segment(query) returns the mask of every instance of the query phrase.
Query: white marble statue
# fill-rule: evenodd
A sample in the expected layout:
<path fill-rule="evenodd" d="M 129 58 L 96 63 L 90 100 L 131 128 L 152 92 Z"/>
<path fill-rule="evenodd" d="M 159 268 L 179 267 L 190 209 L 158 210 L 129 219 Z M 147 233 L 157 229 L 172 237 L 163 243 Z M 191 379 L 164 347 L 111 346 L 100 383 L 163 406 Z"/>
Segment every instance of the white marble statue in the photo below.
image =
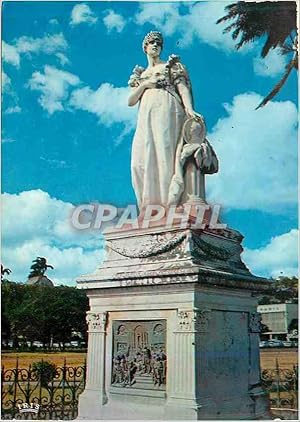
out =
<path fill-rule="evenodd" d="M 217 172 L 217 159 L 213 151 L 210 155 L 214 155 L 214 164 L 207 162 L 208 157 L 206 153 L 206 161 L 201 169 L 200 162 L 204 162 L 203 152 L 206 147 L 206 152 L 213 149 L 205 138 L 205 126 L 202 117 L 194 111 L 191 90 L 191 85 L 187 71 L 178 56 L 171 55 L 166 63 L 160 57 L 163 45 L 163 39 L 161 33 L 152 31 L 143 39 L 143 49 L 147 56 L 149 66 L 145 69 L 139 66 L 135 67 L 129 81 L 132 90 L 128 102 L 129 106 L 133 106 L 139 103 L 138 119 L 132 147 L 132 159 L 131 163 L 132 181 L 140 210 L 149 205 L 161 205 L 165 207 L 172 205 L 179 205 L 197 199 L 204 199 L 204 172 Z M 203 171 L 206 167 L 208 163 L 209 171 Z"/>

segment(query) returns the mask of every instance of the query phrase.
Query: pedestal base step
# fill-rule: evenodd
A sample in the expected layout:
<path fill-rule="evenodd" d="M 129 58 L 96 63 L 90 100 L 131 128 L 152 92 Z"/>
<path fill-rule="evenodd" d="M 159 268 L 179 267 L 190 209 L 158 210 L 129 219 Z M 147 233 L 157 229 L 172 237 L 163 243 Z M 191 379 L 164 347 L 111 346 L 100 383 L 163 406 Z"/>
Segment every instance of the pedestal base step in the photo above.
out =
<path fill-rule="evenodd" d="M 116 387 L 112 386 L 109 390 L 110 393 L 125 396 L 123 395 L 136 396 L 152 397 L 161 398 L 165 398 L 166 394 L 164 390 L 155 389 L 151 388 L 146 388 L 142 384 L 142 389 L 138 386 L 134 388 L 130 387 Z"/>

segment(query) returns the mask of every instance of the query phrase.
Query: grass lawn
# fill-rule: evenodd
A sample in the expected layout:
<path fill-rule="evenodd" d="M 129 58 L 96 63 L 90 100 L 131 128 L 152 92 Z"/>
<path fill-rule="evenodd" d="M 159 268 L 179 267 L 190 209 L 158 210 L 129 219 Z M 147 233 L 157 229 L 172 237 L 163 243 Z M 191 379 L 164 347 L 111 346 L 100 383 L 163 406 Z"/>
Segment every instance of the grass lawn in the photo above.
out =
<path fill-rule="evenodd" d="M 51 362 L 59 366 L 63 366 L 64 360 L 65 358 L 67 366 L 82 366 L 86 357 L 86 353 L 66 352 L 58 352 L 42 353 L 36 352 L 8 353 L 2 352 L 2 365 L 4 365 L 5 369 L 15 369 L 16 359 L 17 355 L 19 359 L 19 368 L 27 368 L 32 363 L 43 359 Z M 261 365 L 262 369 L 275 369 L 276 359 L 277 357 L 280 368 L 287 369 L 298 363 L 298 352 L 296 348 L 290 349 L 285 349 L 280 348 L 276 349 L 261 349 L 260 351 Z"/>
<path fill-rule="evenodd" d="M 63 366 L 64 362 L 64 359 L 66 359 L 66 365 L 74 367 L 75 366 L 82 366 L 84 362 L 86 357 L 86 353 L 66 352 L 53 352 L 45 353 L 33 352 L 7 353 L 3 352 L 1 355 L 2 365 L 6 369 L 14 369 L 16 366 L 16 359 L 18 356 L 19 364 L 19 368 L 28 368 L 31 363 L 42 360 L 48 361 L 57 365 L 58 366 Z"/>
<path fill-rule="evenodd" d="M 296 348 L 287 349 L 281 348 L 276 348 L 272 349 L 260 349 L 261 369 L 275 369 L 276 365 L 276 358 L 278 361 L 279 367 L 283 369 L 292 369 L 293 365 L 298 365 L 298 349 Z"/>

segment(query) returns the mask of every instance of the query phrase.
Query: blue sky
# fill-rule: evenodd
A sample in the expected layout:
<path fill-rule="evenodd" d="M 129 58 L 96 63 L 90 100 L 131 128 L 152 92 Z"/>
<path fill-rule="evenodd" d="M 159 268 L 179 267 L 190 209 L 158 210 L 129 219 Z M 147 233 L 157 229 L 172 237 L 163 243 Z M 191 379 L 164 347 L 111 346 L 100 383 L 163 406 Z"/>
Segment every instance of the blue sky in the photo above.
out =
<path fill-rule="evenodd" d="M 224 7 L 228 2 L 101 2 L 3 2 L 2 17 L 3 62 L 2 79 L 2 184 L 4 216 L 3 229 L 3 263 L 13 270 L 13 279 L 25 282 L 32 260 L 37 256 L 46 256 L 55 269 L 48 274 L 56 283 L 73 284 L 77 275 L 93 271 L 103 256 L 101 235 L 97 232 L 77 233 L 69 226 L 68 217 L 73 205 L 95 201 L 123 207 L 135 202 L 130 176 L 130 153 L 137 109 L 127 107 L 127 82 L 135 64 L 146 66 L 146 59 L 141 47 L 142 38 L 150 30 L 159 29 L 165 37 L 163 59 L 173 53 L 178 54 L 188 69 L 192 83 L 196 110 L 205 116 L 210 139 L 220 159 L 220 173 L 207 177 L 208 200 L 223 205 L 223 221 L 244 234 L 244 260 L 255 274 L 275 277 L 282 273 L 289 276 L 297 273 L 297 74 L 293 73 L 277 97 L 263 109 L 255 111 L 255 107 L 281 77 L 287 59 L 273 49 L 264 61 L 259 56 L 262 40 L 236 51 L 230 35 L 222 33 L 223 26 L 214 24 L 224 13 Z"/>

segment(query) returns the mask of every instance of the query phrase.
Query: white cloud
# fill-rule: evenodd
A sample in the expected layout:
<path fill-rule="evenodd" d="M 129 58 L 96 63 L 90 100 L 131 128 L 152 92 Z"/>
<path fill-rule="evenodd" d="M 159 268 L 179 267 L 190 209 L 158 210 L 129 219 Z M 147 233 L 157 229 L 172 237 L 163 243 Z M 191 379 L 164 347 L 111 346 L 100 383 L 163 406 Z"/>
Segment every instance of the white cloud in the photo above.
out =
<path fill-rule="evenodd" d="M 2 104 L 2 108 L 5 114 L 10 114 L 17 113 L 21 112 L 21 108 L 18 104 L 19 100 L 18 97 L 13 88 L 11 79 L 3 70 L 2 75 L 2 93 L 4 98 Z M 8 103 L 10 105 L 7 107 Z"/>
<path fill-rule="evenodd" d="M 51 66 L 46 65 L 44 68 L 44 74 L 38 71 L 33 73 L 31 78 L 28 83 L 29 88 L 41 92 L 39 100 L 40 105 L 52 115 L 55 111 L 62 111 L 64 108 L 64 103 L 68 98 L 70 86 L 77 86 L 80 82 L 80 79 L 75 75 L 71 73 L 57 69 Z"/>
<path fill-rule="evenodd" d="M 58 25 L 59 23 L 57 19 L 53 18 L 54 19 L 50 19 L 49 22 L 50 24 L 54 25 Z"/>
<path fill-rule="evenodd" d="M 95 250 L 91 251 L 85 250 L 81 247 L 73 247 L 67 248 L 52 246 L 38 240 L 32 240 L 13 248 L 8 247 L 3 249 L 3 258 L 5 265 L 13 271 L 10 277 L 11 280 L 25 282 L 30 271 L 30 267 L 33 260 L 38 256 L 46 257 L 48 263 L 54 267 L 54 270 L 48 270 L 46 275 L 57 285 L 61 284 L 70 285 L 75 285 L 77 276 L 93 272 L 102 260 L 103 250 Z"/>
<path fill-rule="evenodd" d="M 46 162 L 46 163 L 50 164 L 51 167 L 56 168 L 69 168 L 70 166 L 65 160 L 61 160 L 53 159 L 46 158 L 41 156 L 40 158 L 41 160 Z"/>
<path fill-rule="evenodd" d="M 68 58 L 67 58 L 65 54 L 61 53 L 56 53 L 56 57 L 60 60 L 60 64 L 63 66 L 67 65 L 65 64 L 70 64 L 70 62 Z"/>
<path fill-rule="evenodd" d="M 253 250 L 245 248 L 243 255 L 243 260 L 253 273 L 258 275 L 276 278 L 282 275 L 285 276 L 297 276 L 298 270 L 297 271 L 298 263 L 297 257 L 298 255 L 298 230 L 292 229 L 290 232 L 274 237 L 270 241 L 265 247 Z"/>
<path fill-rule="evenodd" d="M 153 3 L 149 4 L 145 3 L 141 3 L 138 11 L 135 16 L 135 20 L 138 25 L 143 25 L 149 23 L 153 24 L 153 28 L 156 28 L 162 31 L 165 36 L 173 35 L 176 31 L 181 29 L 182 22 L 185 20 L 185 17 L 180 15 L 179 10 L 180 5 L 175 3 L 170 4 L 164 3 Z"/>
<path fill-rule="evenodd" d="M 129 88 L 121 87 L 115 87 L 108 83 L 103 83 L 95 92 L 91 88 L 86 87 L 73 91 L 71 96 L 70 105 L 77 109 L 81 109 L 96 114 L 99 118 L 100 122 L 108 127 L 114 123 L 123 123 L 128 127 L 132 128 L 135 122 L 136 108 L 128 107 L 127 102 L 129 92 Z"/>
<path fill-rule="evenodd" d="M 67 49 L 68 45 L 62 33 L 51 35 L 48 34 L 41 38 L 34 38 L 26 36 L 23 36 L 17 39 L 16 43 L 16 47 L 19 53 L 43 53 L 51 55 L 59 51 L 63 51 Z"/>
<path fill-rule="evenodd" d="M 65 60 L 69 60 L 62 54 L 67 50 L 68 46 L 67 42 L 64 37 L 65 36 L 61 33 L 51 35 L 47 34 L 40 38 L 34 38 L 26 36 L 23 36 L 15 40 L 13 45 L 10 45 L 4 42 L 3 43 L 3 60 L 6 62 L 18 67 L 20 66 L 21 55 L 25 55 L 29 58 L 32 53 L 38 54 L 42 54 L 53 55 L 57 56 L 60 61 Z"/>
<path fill-rule="evenodd" d="M 4 72 L 2 72 L 2 92 L 8 92 L 11 88 L 11 80 L 9 76 Z"/>
<path fill-rule="evenodd" d="M 17 106 L 8 107 L 4 112 L 5 114 L 9 114 L 20 113 L 22 110 L 20 106 L 16 105 Z"/>
<path fill-rule="evenodd" d="M 233 40 L 230 33 L 223 34 L 223 31 L 227 24 L 215 24 L 218 19 L 226 14 L 224 10 L 225 6 L 231 2 L 199 2 L 195 4 L 185 6 L 185 12 L 183 12 L 183 4 L 177 3 L 168 4 L 166 3 L 158 3 L 152 4 L 142 3 L 138 12 L 135 16 L 136 24 L 141 25 L 151 23 L 153 27 L 162 31 L 164 36 L 170 36 L 176 33 L 180 36 L 178 45 L 181 47 L 186 47 L 190 45 L 194 39 L 198 39 L 212 46 L 227 52 L 237 51 L 235 49 L 236 41 Z M 248 46 L 243 48 L 239 51 L 245 52 L 252 47 Z"/>
<path fill-rule="evenodd" d="M 122 15 L 116 13 L 112 10 L 111 9 L 106 11 L 107 15 L 104 17 L 103 21 L 106 27 L 109 32 L 115 29 L 116 31 L 120 33 L 124 28 L 126 23 L 125 20 Z"/>
<path fill-rule="evenodd" d="M 235 96 L 231 104 L 223 104 L 228 115 L 218 120 L 208 137 L 212 140 L 220 162 L 220 172 L 216 175 L 207 177 L 208 185 L 208 198 L 211 202 L 220 203 L 228 208 L 245 209 L 256 209 L 271 212 L 277 212 L 291 206 L 295 206 L 297 202 L 297 112 L 296 105 L 289 101 L 273 101 L 259 110 L 254 110 L 263 98 L 259 94 L 253 93 L 246 93 Z"/>
<path fill-rule="evenodd" d="M 2 143 L 12 143 L 16 142 L 16 140 L 12 138 L 2 138 Z"/>
<path fill-rule="evenodd" d="M 16 47 L 7 43 L 3 41 L 2 44 L 2 57 L 3 61 L 13 65 L 17 67 L 19 67 L 20 63 L 20 55 Z"/>
<path fill-rule="evenodd" d="M 86 23 L 87 24 L 92 25 L 96 23 L 98 19 L 87 4 L 76 4 L 72 10 L 71 15 L 71 19 L 70 24 L 73 25 L 77 25 L 82 23 Z"/>
<path fill-rule="evenodd" d="M 141 3 L 139 10 L 134 17 L 137 24 L 142 26 L 151 23 L 155 29 L 162 31 L 163 35 L 167 37 L 176 34 L 179 48 L 187 48 L 196 40 L 198 40 L 227 53 L 237 52 L 242 54 L 246 54 L 250 52 L 254 55 L 253 62 L 253 68 L 256 75 L 268 77 L 275 77 L 283 73 L 286 63 L 286 56 L 281 55 L 279 49 L 271 50 L 265 58 L 261 58 L 260 53 L 262 48 L 258 40 L 245 44 L 238 51 L 235 47 L 239 40 L 240 36 L 234 41 L 232 37 L 232 31 L 224 33 L 224 29 L 232 23 L 232 20 L 216 24 L 217 20 L 227 14 L 225 7 L 233 2 L 231 1 L 217 1 L 207 2 L 208 1 L 191 4 L 186 4 L 181 2 L 167 3 Z"/>
<path fill-rule="evenodd" d="M 229 2 L 212 2 L 198 3 L 193 6 L 191 6 L 187 24 L 188 31 L 187 32 L 187 36 L 184 37 L 184 40 L 187 44 L 190 38 L 192 42 L 193 37 L 200 39 L 210 45 L 226 52 L 236 52 L 235 46 L 237 41 L 232 39 L 231 33 L 223 33 L 224 29 L 228 26 L 228 23 L 215 24 L 217 20 L 226 14 L 225 7 L 233 2 L 227 1 Z M 244 53 L 250 50 L 251 48 L 250 44 L 242 47 L 239 51 L 240 53 Z"/>
<path fill-rule="evenodd" d="M 243 45 L 238 51 L 235 47 L 239 40 L 240 36 L 234 41 L 232 37 L 232 31 L 224 33 L 224 29 L 232 23 L 232 20 L 216 24 L 217 20 L 227 14 L 225 7 L 233 2 L 229 1 L 213 1 L 211 2 L 199 2 L 192 4 L 185 4 L 181 2 L 167 3 L 141 3 L 138 11 L 135 16 L 135 22 L 139 25 L 152 24 L 154 28 L 162 31 L 164 36 L 173 36 L 175 33 L 178 37 L 178 48 L 184 48 L 189 47 L 194 40 L 199 40 L 226 53 L 235 52 L 245 54 L 251 52 L 256 55 L 253 60 L 253 68 L 256 75 L 269 77 L 275 77 L 281 74 L 284 70 L 286 63 L 286 57 L 281 55 L 279 49 L 271 50 L 268 55 L 264 59 L 260 57 L 261 46 L 257 40 Z"/>
<path fill-rule="evenodd" d="M 23 191 L 19 194 L 2 194 L 3 220 L 3 240 L 2 257 L 4 264 L 12 270 L 11 279 L 18 281 L 26 281 L 32 261 L 38 256 L 44 256 L 55 269 L 47 273 L 50 279 L 57 283 L 74 284 L 75 278 L 79 275 L 94 271 L 101 261 L 103 256 L 103 240 L 99 231 L 78 231 L 71 226 L 70 218 L 74 205 L 54 198 L 42 190 Z"/>
<path fill-rule="evenodd" d="M 279 48 L 270 51 L 266 57 L 261 59 L 260 55 L 253 59 L 253 66 L 255 74 L 261 76 L 266 76 L 275 77 L 280 75 L 284 72 L 286 64 L 286 56 L 282 55 Z"/>

